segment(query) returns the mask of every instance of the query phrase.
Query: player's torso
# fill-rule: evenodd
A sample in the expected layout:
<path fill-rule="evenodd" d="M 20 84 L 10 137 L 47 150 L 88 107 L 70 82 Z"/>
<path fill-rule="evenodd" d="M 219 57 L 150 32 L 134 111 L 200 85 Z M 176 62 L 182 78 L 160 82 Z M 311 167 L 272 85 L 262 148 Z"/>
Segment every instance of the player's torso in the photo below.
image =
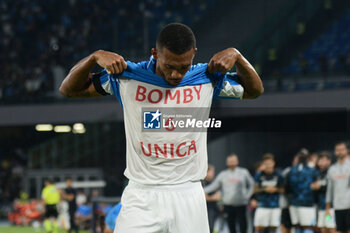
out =
<path fill-rule="evenodd" d="M 260 208 L 261 207 L 271 208 L 278 207 L 279 203 L 279 194 L 277 193 L 269 193 L 263 192 L 257 195 L 257 196 Z M 269 174 L 261 173 L 261 174 L 258 179 L 259 181 L 259 185 L 261 188 L 265 188 L 269 186 L 278 187 L 278 181 L 279 175 L 275 172 L 271 174 Z"/>
<path fill-rule="evenodd" d="M 126 174 L 129 179 L 133 179 L 140 182 L 143 175 L 143 183 L 179 183 L 201 178 L 206 167 L 203 162 L 207 163 L 206 156 L 206 133 L 189 131 L 179 132 L 175 132 L 171 130 L 172 126 L 171 124 L 169 130 L 164 130 L 164 123 L 162 120 L 166 110 L 171 110 L 177 112 L 177 109 L 189 108 L 191 112 L 203 108 L 210 108 L 212 101 L 213 91 L 213 87 L 211 83 L 204 84 L 193 86 L 185 86 L 173 88 L 165 88 L 134 80 L 121 78 L 119 81 L 119 87 L 124 113 L 125 128 L 127 141 L 127 166 Z"/>
<path fill-rule="evenodd" d="M 268 174 L 262 173 L 259 178 L 259 183 L 260 187 L 264 188 L 265 187 L 272 186 L 277 187 L 278 185 L 278 174 L 276 173 Z"/>

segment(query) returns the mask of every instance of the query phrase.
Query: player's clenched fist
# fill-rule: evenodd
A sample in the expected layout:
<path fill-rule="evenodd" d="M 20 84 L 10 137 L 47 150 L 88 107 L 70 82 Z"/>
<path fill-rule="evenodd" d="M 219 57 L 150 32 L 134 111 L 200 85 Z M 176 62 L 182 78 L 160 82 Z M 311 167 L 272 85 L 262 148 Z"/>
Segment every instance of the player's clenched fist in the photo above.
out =
<path fill-rule="evenodd" d="M 209 62 L 208 67 L 209 74 L 210 73 L 214 73 L 219 72 L 223 74 L 231 70 L 235 64 L 239 56 L 241 56 L 241 55 L 237 49 L 232 48 L 228 48 L 217 53 L 213 56 Z"/>
<path fill-rule="evenodd" d="M 106 69 L 109 74 L 117 74 L 121 73 L 127 68 L 127 64 L 122 56 L 119 55 L 115 53 L 101 50 L 97 50 L 99 51 L 94 52 L 94 58 L 97 64 Z"/>

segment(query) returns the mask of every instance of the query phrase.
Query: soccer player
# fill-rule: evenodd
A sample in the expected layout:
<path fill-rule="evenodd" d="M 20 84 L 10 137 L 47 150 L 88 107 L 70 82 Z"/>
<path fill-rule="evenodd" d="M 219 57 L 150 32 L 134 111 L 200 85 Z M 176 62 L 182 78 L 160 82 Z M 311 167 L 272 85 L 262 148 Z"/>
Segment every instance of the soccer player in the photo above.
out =
<path fill-rule="evenodd" d="M 335 146 L 334 154 L 337 158 L 337 162 L 329 168 L 327 175 L 328 185 L 327 184 L 326 203 L 326 215 L 331 215 L 331 209 L 332 205 L 335 212 L 336 228 L 338 232 L 344 233 L 350 231 L 350 164 L 346 160 L 347 155 L 349 150 L 347 144 L 344 142 L 338 142 Z"/>
<path fill-rule="evenodd" d="M 77 193 L 75 189 L 73 188 L 72 183 L 73 185 L 72 178 L 67 176 L 66 181 L 67 188 L 62 192 L 61 193 L 62 198 L 67 201 L 69 206 L 68 211 L 69 214 L 70 228 L 68 232 L 70 233 L 74 230 L 76 233 L 80 232 L 79 231 L 77 224 L 75 222 L 75 213 L 77 209 L 76 199 Z"/>
<path fill-rule="evenodd" d="M 224 205 L 224 211 L 228 214 L 227 220 L 231 233 L 236 233 L 236 223 L 238 223 L 241 233 L 247 233 L 247 224 L 246 213 L 247 205 L 254 190 L 254 181 L 246 168 L 238 167 L 239 161 L 237 155 L 232 154 L 227 157 L 226 164 L 228 168 L 220 173 L 210 185 L 205 187 L 204 189 L 207 194 L 221 189 L 222 202 Z"/>
<path fill-rule="evenodd" d="M 143 107 L 151 107 L 155 109 L 165 107 L 174 109 L 192 107 L 210 108 L 214 96 L 236 99 L 247 98 L 255 98 L 263 93 L 263 86 L 260 78 L 252 66 L 237 49 L 229 48 L 215 54 L 207 64 L 192 65 L 194 56 L 197 51 L 195 37 L 191 29 L 183 24 L 173 23 L 164 27 L 159 34 L 150 60 L 138 63 L 126 62 L 123 57 L 115 53 L 101 50 L 95 52 L 78 62 L 71 70 L 60 87 L 60 92 L 64 95 L 70 97 L 87 97 L 109 95 L 116 95 L 123 108 L 125 129 L 127 145 L 127 166 L 124 174 L 129 180 L 129 184 L 124 190 L 121 202 L 123 207 L 117 220 L 115 231 L 119 233 L 150 232 L 198 232 L 205 233 L 209 232 L 205 196 L 200 181 L 206 176 L 207 166 L 206 132 L 144 132 L 142 123 Z M 91 70 L 97 65 L 105 69 L 101 73 L 91 74 Z M 235 66 L 237 73 L 232 76 L 225 74 Z M 158 119 L 160 112 L 156 112 L 153 120 Z M 234 77 L 240 84 L 234 82 Z"/>
<path fill-rule="evenodd" d="M 311 188 L 316 192 L 317 196 L 318 217 L 317 226 L 321 229 L 321 233 L 335 233 L 335 227 L 334 210 L 331 209 L 329 216 L 325 214 L 326 201 L 327 179 L 327 171 L 331 164 L 331 156 L 327 152 L 323 152 L 319 154 L 317 162 L 317 180 L 311 184 Z"/>
<path fill-rule="evenodd" d="M 280 219 L 281 211 L 279 207 L 279 194 L 283 192 L 283 179 L 281 175 L 275 170 L 275 162 L 273 154 L 265 154 L 263 157 L 264 171 L 258 172 L 255 176 L 255 189 L 256 198 L 258 202 L 258 206 L 255 213 L 254 218 L 254 222 L 255 232 L 264 232 L 265 228 L 269 228 L 269 232 L 275 232 L 277 227 L 280 225 Z"/>
<path fill-rule="evenodd" d="M 316 216 L 314 192 L 311 188 L 311 184 L 316 180 L 316 174 L 314 169 L 309 167 L 307 163 L 308 154 L 304 153 L 299 153 L 298 159 L 299 164 L 293 166 L 287 176 L 286 185 L 286 190 L 290 195 L 290 208 L 289 206 L 291 220 L 292 224 L 304 232 L 313 232 L 313 226 L 315 226 L 316 220 Z"/>
<path fill-rule="evenodd" d="M 60 200 L 60 196 L 59 192 L 53 184 L 53 183 L 50 179 L 46 179 L 45 182 L 45 186 L 42 191 L 42 198 L 45 204 L 45 213 L 44 226 L 47 233 L 58 233 L 58 229 L 57 216 L 58 218 L 57 205 Z M 51 222 L 51 218 L 53 218 L 53 225 Z"/>

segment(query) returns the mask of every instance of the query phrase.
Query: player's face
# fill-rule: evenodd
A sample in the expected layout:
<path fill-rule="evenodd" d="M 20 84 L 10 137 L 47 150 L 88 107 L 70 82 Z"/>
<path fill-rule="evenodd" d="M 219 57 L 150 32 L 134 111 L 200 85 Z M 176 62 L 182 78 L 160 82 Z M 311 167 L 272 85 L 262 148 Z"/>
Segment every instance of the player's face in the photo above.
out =
<path fill-rule="evenodd" d="M 348 151 L 345 144 L 339 144 L 335 146 L 335 150 L 334 152 L 337 158 L 344 158 L 346 155 L 347 157 Z"/>
<path fill-rule="evenodd" d="M 227 167 L 232 168 L 233 168 L 237 167 L 239 162 L 237 156 L 230 156 L 228 157 L 227 158 L 226 163 Z"/>
<path fill-rule="evenodd" d="M 72 180 L 68 179 L 67 178 L 66 183 L 67 187 L 72 187 Z"/>
<path fill-rule="evenodd" d="M 331 160 L 326 157 L 321 157 L 319 160 L 318 158 L 317 165 L 321 170 L 324 170 L 328 168 L 331 164 Z"/>
<path fill-rule="evenodd" d="M 268 172 L 274 171 L 273 170 L 275 165 L 275 161 L 272 159 L 267 159 L 263 162 L 264 166 L 264 170 Z"/>
<path fill-rule="evenodd" d="M 167 83 L 171 85 L 178 85 L 192 65 L 193 59 L 197 49 L 192 49 L 180 55 L 173 53 L 165 47 L 161 49 L 152 49 L 152 53 L 153 57 L 157 60 L 156 69 L 156 73 L 164 78 Z"/>

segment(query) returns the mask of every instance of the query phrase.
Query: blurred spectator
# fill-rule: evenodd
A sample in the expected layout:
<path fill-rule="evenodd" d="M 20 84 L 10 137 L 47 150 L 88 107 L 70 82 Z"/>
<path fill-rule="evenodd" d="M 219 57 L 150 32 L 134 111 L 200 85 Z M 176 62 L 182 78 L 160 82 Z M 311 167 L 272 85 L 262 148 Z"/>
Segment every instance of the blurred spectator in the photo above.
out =
<path fill-rule="evenodd" d="M 326 215 L 331 215 L 331 209 L 332 205 L 335 211 L 336 227 L 337 231 L 344 233 L 350 231 L 350 189 L 349 185 L 350 177 L 350 164 L 346 161 L 349 151 L 347 144 L 344 142 L 338 142 L 335 146 L 334 154 L 337 158 L 337 162 L 329 168 L 328 175 L 327 173 L 328 183 L 326 197 Z"/>
<path fill-rule="evenodd" d="M 246 215 L 247 205 L 250 198 L 253 193 L 254 185 L 254 181 L 247 169 L 238 166 L 239 162 L 237 155 L 232 154 L 227 157 L 226 161 L 227 169 L 219 173 L 218 175 L 210 185 L 205 187 L 204 190 L 206 194 L 219 190 L 221 190 L 222 202 L 224 206 L 224 210 L 227 214 L 227 220 L 229 227 L 231 233 L 236 233 L 236 224 L 238 224 L 241 233 L 247 232 L 247 222 Z"/>
<path fill-rule="evenodd" d="M 307 161 L 307 165 L 312 168 L 315 168 L 318 160 L 318 154 L 316 153 L 311 153 L 308 157 Z"/>
<path fill-rule="evenodd" d="M 319 57 L 319 61 L 318 59 L 320 70 L 321 72 L 323 77 L 326 78 L 327 78 L 328 74 L 328 64 L 327 59 L 323 53 L 321 53 Z"/>
<path fill-rule="evenodd" d="M 77 205 L 76 201 L 77 193 L 75 189 L 73 187 L 73 182 L 71 177 L 67 177 L 66 179 L 66 183 L 67 187 L 62 193 L 61 191 L 62 198 L 67 201 L 69 206 L 68 207 L 69 218 L 70 224 L 69 233 L 73 232 L 73 230 L 77 233 L 79 232 L 78 226 L 76 224 L 75 218 L 75 214 L 77 209 Z"/>
<path fill-rule="evenodd" d="M 82 189 L 79 189 L 77 192 L 76 202 L 78 207 L 81 205 L 86 204 L 87 200 L 87 196 L 86 195 Z"/>
<path fill-rule="evenodd" d="M 308 73 L 308 62 L 304 57 L 301 53 L 299 56 L 299 61 L 298 59 L 299 65 L 301 68 L 302 74 L 305 75 Z"/>

